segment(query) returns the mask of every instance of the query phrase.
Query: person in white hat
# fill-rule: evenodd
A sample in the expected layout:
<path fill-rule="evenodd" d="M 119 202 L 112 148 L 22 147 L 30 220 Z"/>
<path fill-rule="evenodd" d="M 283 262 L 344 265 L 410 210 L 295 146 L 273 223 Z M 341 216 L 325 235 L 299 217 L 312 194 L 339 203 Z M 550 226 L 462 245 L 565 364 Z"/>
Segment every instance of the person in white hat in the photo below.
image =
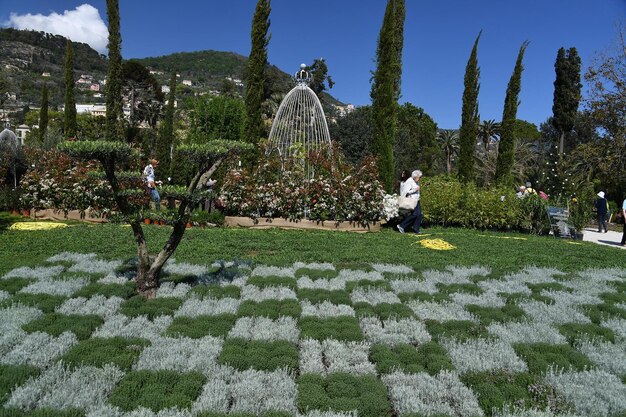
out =
<path fill-rule="evenodd" d="M 608 211 L 608 202 L 603 191 L 597 193 L 598 197 L 595 202 L 595 206 L 597 215 L 598 229 L 598 233 L 602 233 L 602 232 L 606 233 L 608 231 L 607 226 L 607 220 L 606 222 Z"/>

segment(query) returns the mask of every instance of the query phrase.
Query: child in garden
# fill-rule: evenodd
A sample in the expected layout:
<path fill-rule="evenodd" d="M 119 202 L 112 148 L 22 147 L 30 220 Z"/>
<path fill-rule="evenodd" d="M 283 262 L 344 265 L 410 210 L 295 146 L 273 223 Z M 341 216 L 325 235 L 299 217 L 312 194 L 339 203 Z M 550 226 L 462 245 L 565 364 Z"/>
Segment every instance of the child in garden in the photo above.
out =
<path fill-rule="evenodd" d="M 160 185 L 163 183 L 160 181 L 155 181 L 155 169 L 158 165 L 159 161 L 155 159 L 150 159 L 149 164 L 145 167 L 143 172 L 145 184 L 151 195 L 155 204 L 155 208 L 158 212 L 160 209 L 160 196 L 158 191 L 156 188 L 156 184 Z"/>

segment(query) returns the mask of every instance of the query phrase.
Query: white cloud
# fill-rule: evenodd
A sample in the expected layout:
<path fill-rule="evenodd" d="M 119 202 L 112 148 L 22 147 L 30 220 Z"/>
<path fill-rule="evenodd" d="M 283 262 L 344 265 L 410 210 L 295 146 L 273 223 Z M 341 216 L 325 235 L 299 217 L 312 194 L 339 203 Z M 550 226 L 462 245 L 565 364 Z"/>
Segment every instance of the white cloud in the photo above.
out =
<path fill-rule="evenodd" d="M 25 29 L 45 32 L 65 36 L 73 41 L 86 43 L 96 50 L 101 53 L 106 53 L 107 40 L 108 36 L 108 29 L 104 22 L 100 16 L 98 9 L 88 4 L 82 4 L 74 10 L 66 10 L 61 14 L 52 11 L 49 15 L 37 14 L 31 14 L 19 15 L 15 13 L 11 13 L 7 25 L 17 29 Z"/>

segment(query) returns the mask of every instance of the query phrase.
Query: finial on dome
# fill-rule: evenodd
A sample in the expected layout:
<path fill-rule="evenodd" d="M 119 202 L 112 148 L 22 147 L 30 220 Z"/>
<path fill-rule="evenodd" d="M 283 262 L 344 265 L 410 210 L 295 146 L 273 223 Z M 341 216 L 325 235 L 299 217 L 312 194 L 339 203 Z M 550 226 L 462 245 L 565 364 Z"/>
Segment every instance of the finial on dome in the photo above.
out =
<path fill-rule="evenodd" d="M 297 85 L 307 85 L 311 82 L 312 78 L 311 73 L 307 71 L 306 70 L 307 65 L 303 63 L 303 64 L 300 65 L 300 71 L 296 72 L 294 75 L 295 80 Z"/>

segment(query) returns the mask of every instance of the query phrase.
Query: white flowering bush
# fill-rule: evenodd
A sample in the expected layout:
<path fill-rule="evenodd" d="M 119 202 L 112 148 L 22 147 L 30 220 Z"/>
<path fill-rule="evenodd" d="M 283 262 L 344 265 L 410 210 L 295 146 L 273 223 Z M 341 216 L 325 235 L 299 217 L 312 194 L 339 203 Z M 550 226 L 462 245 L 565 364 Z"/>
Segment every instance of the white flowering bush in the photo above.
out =
<path fill-rule="evenodd" d="M 587 295 L 591 297 L 599 295 L 603 293 L 612 293 L 616 291 L 614 287 L 610 285 L 610 281 L 606 280 L 601 280 L 597 279 L 595 280 L 589 279 L 585 277 L 577 277 L 567 281 L 561 282 L 565 287 L 570 288 L 576 293 L 584 295 Z"/>
<path fill-rule="evenodd" d="M 412 267 L 405 265 L 391 264 L 377 263 L 372 264 L 372 268 L 376 271 L 383 273 L 387 273 L 401 275 L 411 274 L 415 272 Z"/>
<path fill-rule="evenodd" d="M 182 283 L 176 284 L 172 282 L 163 282 L 157 291 L 156 298 L 184 298 L 187 293 L 191 290 L 191 286 L 186 283 Z"/>
<path fill-rule="evenodd" d="M 287 412 L 296 414 L 296 407 L 297 387 L 294 376 L 289 371 L 280 369 L 272 372 L 266 372 L 254 370 L 238 371 L 225 367 L 211 374 L 200 395 L 192 405 L 192 412 L 197 413 L 203 411 L 208 411 L 226 413 L 252 413 L 258 415 L 270 410 Z"/>
<path fill-rule="evenodd" d="M 480 288 L 487 292 L 498 293 L 508 293 L 510 294 L 517 293 L 530 295 L 532 292 L 529 287 L 522 282 L 517 281 L 503 280 L 485 280 L 477 283 Z"/>
<path fill-rule="evenodd" d="M 129 279 L 126 277 L 122 275 L 118 275 L 114 273 L 109 273 L 104 277 L 99 279 L 97 282 L 103 284 L 118 284 L 122 285 L 128 283 Z"/>
<path fill-rule="evenodd" d="M 145 338 L 151 340 L 158 339 L 163 332 L 169 327 L 172 321 L 172 317 L 163 315 L 157 317 L 152 321 L 145 316 L 140 316 L 131 318 L 121 314 L 117 314 L 108 318 L 101 327 L 97 329 L 92 335 L 92 337 L 113 337 L 118 336 L 128 338 Z"/>
<path fill-rule="evenodd" d="M 386 194 L 383 199 L 383 215 L 386 220 L 389 220 L 398 217 L 399 213 L 398 195 L 394 194 L 392 195 Z"/>
<path fill-rule="evenodd" d="M 183 276 L 195 276 L 197 277 L 202 276 L 208 273 L 208 267 L 204 265 L 197 265 L 183 262 L 177 263 L 175 259 L 171 258 L 166 262 L 163 268 L 163 272 L 170 274 L 178 275 Z"/>
<path fill-rule="evenodd" d="M 274 320 L 264 317 L 243 317 L 238 319 L 228 335 L 229 338 L 243 338 L 249 340 L 265 340 L 269 341 L 280 340 L 285 340 L 296 343 L 299 338 L 299 331 L 296 320 L 292 317 L 286 317 L 284 316 Z"/>
<path fill-rule="evenodd" d="M 618 340 L 617 343 L 605 342 L 598 340 L 579 340 L 575 346 L 575 348 L 585 355 L 602 370 L 612 373 L 619 377 L 626 377 L 626 340 Z"/>
<path fill-rule="evenodd" d="M 331 291 L 334 290 L 341 290 L 345 289 L 345 285 L 346 283 L 345 279 L 339 277 L 330 279 L 319 279 L 313 280 L 308 277 L 304 276 L 299 278 L 297 282 L 297 287 L 299 288 L 322 289 Z"/>
<path fill-rule="evenodd" d="M 513 282 L 519 282 L 529 284 L 538 284 L 555 282 L 554 276 L 561 276 L 566 274 L 554 268 L 542 268 L 534 266 L 528 266 L 521 271 L 505 275 L 505 280 Z"/>
<path fill-rule="evenodd" d="M 228 313 L 231 314 L 235 314 L 239 308 L 240 300 L 232 298 L 228 298 L 216 299 L 209 297 L 202 299 L 193 297 L 186 300 L 183 304 L 174 314 L 175 317 L 197 317 L 203 315 L 216 315 Z"/>
<path fill-rule="evenodd" d="M 323 271 L 334 271 L 335 267 L 333 264 L 325 262 L 323 263 L 316 262 L 308 263 L 298 262 L 294 262 L 293 267 L 294 271 L 301 269 L 307 269 Z"/>
<path fill-rule="evenodd" d="M 477 305 L 483 307 L 496 308 L 500 308 L 505 306 L 505 300 L 493 292 L 486 292 L 482 294 L 476 295 L 470 294 L 463 292 L 456 292 L 449 295 L 454 303 L 464 306 L 469 305 Z"/>
<path fill-rule="evenodd" d="M 567 339 L 554 327 L 545 323 L 538 323 L 530 321 L 526 322 L 513 322 L 499 323 L 495 322 L 486 327 L 489 333 L 496 336 L 502 341 L 510 344 L 519 343 L 532 344 L 536 343 L 563 344 L 567 343 Z"/>
<path fill-rule="evenodd" d="M 91 258 L 89 259 L 85 259 L 78 262 L 68 269 L 71 272 L 81 272 L 93 274 L 107 274 L 112 273 L 124 263 L 120 260 L 115 260 L 111 261 L 101 260 Z"/>
<path fill-rule="evenodd" d="M 611 330 L 622 339 L 626 339 L 626 319 L 616 318 L 612 318 L 601 322 L 601 326 L 607 328 Z"/>
<path fill-rule="evenodd" d="M 415 300 L 409 302 L 408 305 L 421 320 L 434 320 L 438 321 L 463 320 L 478 322 L 477 317 L 464 309 L 463 306 L 453 302 L 445 302 L 441 303 L 433 302 L 424 302 Z"/>
<path fill-rule="evenodd" d="M 426 373 L 408 374 L 397 372 L 380 376 L 387 388 L 395 410 L 401 416 L 408 414 L 425 415 L 446 415 L 464 417 L 472 417 L 484 415 L 473 392 L 462 383 L 455 372 L 443 371 L 436 376 L 432 376 Z"/>
<path fill-rule="evenodd" d="M 78 343 L 78 340 L 72 332 L 65 332 L 57 337 L 41 332 L 36 332 L 27 335 L 10 351 L 0 359 L 0 363 L 18 365 L 32 365 L 42 368 L 47 366 L 70 349 L 74 345 Z"/>
<path fill-rule="evenodd" d="M 368 341 L 374 344 L 385 344 L 389 345 L 406 344 L 418 345 L 431 341 L 431 336 L 427 331 L 425 325 L 420 321 L 412 318 L 381 320 L 376 317 L 361 317 L 359 322 L 364 335 Z"/>
<path fill-rule="evenodd" d="M 270 276 L 289 277 L 293 278 L 295 275 L 295 271 L 294 267 L 280 267 L 260 265 L 252 269 L 251 276 Z"/>
<path fill-rule="evenodd" d="M 339 271 L 337 278 L 342 279 L 346 282 L 351 282 L 364 280 L 373 281 L 383 281 L 384 278 L 381 272 L 377 271 L 367 271 L 347 269 L 343 269 Z"/>
<path fill-rule="evenodd" d="M 510 344 L 499 340 L 471 339 L 464 341 L 457 341 L 452 339 L 448 339 L 441 342 L 447 351 L 456 369 L 461 373 L 473 371 L 478 372 L 493 370 L 502 370 L 510 372 L 525 372 L 528 368 L 525 362 L 518 357 Z"/>
<path fill-rule="evenodd" d="M 297 299 L 296 293 L 291 288 L 280 286 L 273 286 L 260 289 L 259 287 L 252 285 L 244 285 L 241 290 L 241 300 L 251 300 L 255 302 L 261 302 L 267 300 Z"/>
<path fill-rule="evenodd" d="M 115 296 L 108 298 L 102 295 L 97 294 L 90 298 L 80 297 L 68 299 L 60 306 L 56 308 L 56 312 L 68 315 L 73 314 L 92 315 L 98 315 L 106 318 L 116 314 L 124 299 Z"/>
<path fill-rule="evenodd" d="M 324 375 L 336 372 L 344 372 L 358 375 L 375 374 L 376 370 L 374 364 L 370 363 L 368 357 L 370 344 L 365 342 L 342 342 L 332 339 L 327 339 L 321 342 L 313 339 L 305 339 L 300 342 L 300 373 L 316 373 Z"/>
<path fill-rule="evenodd" d="M 545 381 L 552 385 L 565 396 L 566 400 L 574 405 L 578 413 L 587 416 L 608 416 L 617 415 L 626 411 L 626 386 L 614 375 L 603 370 L 587 370 L 579 372 L 550 369 L 544 377 Z"/>
<path fill-rule="evenodd" d="M 550 324 L 581 323 L 589 323 L 591 322 L 589 318 L 574 307 L 563 303 L 557 302 L 553 304 L 549 304 L 534 300 L 526 300 L 528 301 L 519 302 L 518 305 L 522 310 L 536 322 Z"/>
<path fill-rule="evenodd" d="M 151 346 L 145 347 L 135 365 L 135 369 L 159 370 L 163 369 L 181 372 L 196 371 L 208 374 L 215 369 L 217 358 L 221 351 L 223 343 L 223 339 L 210 336 L 206 336 L 198 339 L 193 339 L 185 337 L 175 338 L 163 337 L 153 338 Z"/>
<path fill-rule="evenodd" d="M 365 302 L 371 305 L 375 305 L 383 303 L 388 303 L 392 304 L 397 303 L 402 303 L 398 297 L 395 293 L 383 290 L 384 289 L 367 287 L 366 288 L 358 287 L 351 292 L 350 296 L 353 303 Z"/>
<path fill-rule="evenodd" d="M 77 279 L 55 280 L 46 278 L 32 283 L 20 290 L 19 293 L 41 294 L 45 294 L 61 296 L 70 296 L 88 284 L 89 280 L 82 278 Z"/>
<path fill-rule="evenodd" d="M 123 377 L 124 373 L 115 366 L 107 364 L 100 368 L 89 366 L 72 369 L 66 368 L 62 363 L 57 363 L 44 372 L 39 378 L 33 379 L 13 391 L 5 406 L 18 408 L 24 410 L 36 408 L 53 408 L 57 409 L 72 408 L 88 409 L 103 404 L 117 382 Z"/>
<path fill-rule="evenodd" d="M 401 279 L 391 280 L 390 284 L 393 290 L 396 294 L 407 293 L 420 292 L 424 292 L 430 294 L 434 294 L 439 291 L 436 285 L 438 281 L 429 280 Z"/>
<path fill-rule="evenodd" d="M 351 306 L 342 304 L 336 305 L 328 301 L 316 304 L 312 304 L 307 299 L 300 302 L 302 308 L 301 317 L 311 316 L 325 318 L 341 316 L 355 316 L 355 311 Z"/>
<path fill-rule="evenodd" d="M 65 268 L 60 265 L 55 266 L 47 267 L 37 267 L 33 268 L 29 267 L 22 267 L 14 269 L 9 272 L 3 276 L 3 279 L 14 278 L 30 278 L 39 280 L 46 279 L 50 279 L 59 275 L 63 272 Z"/>
<path fill-rule="evenodd" d="M 11 330 L 21 329 L 21 326 L 41 317 L 43 314 L 39 309 L 18 304 L 14 304 L 0 310 L 0 316 L 3 320 L 0 320 L 0 335 Z"/>

